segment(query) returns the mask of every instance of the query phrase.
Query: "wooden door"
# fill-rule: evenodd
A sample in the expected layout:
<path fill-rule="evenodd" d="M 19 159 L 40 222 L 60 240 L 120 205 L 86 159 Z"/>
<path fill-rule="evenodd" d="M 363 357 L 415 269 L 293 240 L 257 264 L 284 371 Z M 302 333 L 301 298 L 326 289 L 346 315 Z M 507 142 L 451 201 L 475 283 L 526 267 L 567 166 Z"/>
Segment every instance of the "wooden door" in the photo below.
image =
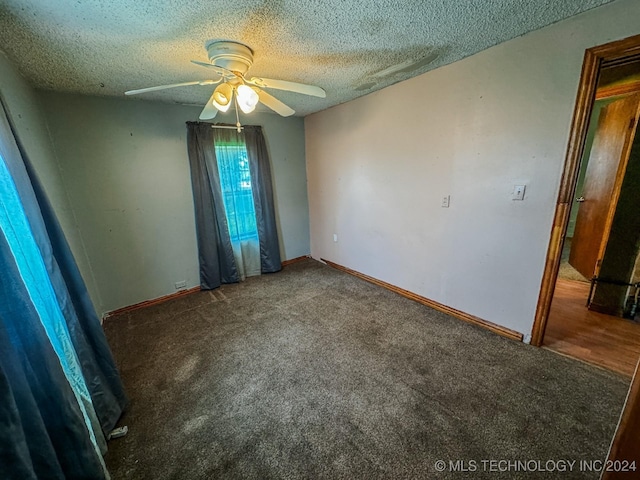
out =
<path fill-rule="evenodd" d="M 598 273 L 608 238 L 618 198 L 638 120 L 640 104 L 640 94 L 634 94 L 607 105 L 601 111 L 584 181 L 582 196 L 585 200 L 580 204 L 570 252 L 569 263 L 585 277 L 589 279 Z"/>

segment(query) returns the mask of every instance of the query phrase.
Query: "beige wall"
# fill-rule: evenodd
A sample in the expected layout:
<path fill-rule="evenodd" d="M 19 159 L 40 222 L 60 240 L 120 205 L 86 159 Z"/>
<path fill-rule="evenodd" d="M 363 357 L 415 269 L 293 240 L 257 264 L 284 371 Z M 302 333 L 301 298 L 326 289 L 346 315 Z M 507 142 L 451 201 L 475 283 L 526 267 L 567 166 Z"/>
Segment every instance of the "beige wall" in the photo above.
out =
<path fill-rule="evenodd" d="M 88 288 L 94 303 L 98 305 L 98 293 L 85 251 L 82 238 L 77 227 L 75 216 L 70 205 L 65 186 L 52 144 L 43 112 L 40 107 L 36 93 L 4 54 L 0 51 L 0 93 L 26 152 L 34 166 L 40 179 L 53 206 L 70 245 Z"/>
<path fill-rule="evenodd" d="M 640 1 L 621 0 L 494 47 L 466 59 L 305 118 L 312 257 L 325 258 L 474 315 L 526 334 L 531 332 L 578 82 L 585 48 L 640 33 Z M 525 201 L 513 201 L 510 194 L 515 184 L 527 185 Z M 450 209 L 440 207 L 444 195 L 451 195 Z"/>
<path fill-rule="evenodd" d="M 199 285 L 198 263 L 192 195 L 186 141 L 186 121 L 196 121 L 202 107 L 184 106 L 139 100 L 81 96 L 39 91 L 39 97 L 49 125 L 56 153 L 61 165 L 65 183 L 85 244 L 98 290 L 96 305 L 100 313 L 176 292 L 175 282 L 186 281 L 187 288 Z M 266 113 L 255 113 L 241 121 L 263 125 L 271 157 L 273 171 L 277 221 L 279 228 L 282 258 L 289 259 L 309 254 L 309 229 L 304 150 L 304 126 L 302 118 L 286 118 Z M 235 119 L 222 117 L 215 120 L 235 123 Z"/>

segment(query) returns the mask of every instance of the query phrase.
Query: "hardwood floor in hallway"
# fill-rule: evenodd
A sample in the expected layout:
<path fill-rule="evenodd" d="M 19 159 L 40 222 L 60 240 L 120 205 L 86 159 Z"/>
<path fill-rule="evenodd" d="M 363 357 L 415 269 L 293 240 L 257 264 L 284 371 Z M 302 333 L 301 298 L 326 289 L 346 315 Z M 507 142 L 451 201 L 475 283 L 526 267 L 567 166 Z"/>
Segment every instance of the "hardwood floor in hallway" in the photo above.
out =
<path fill-rule="evenodd" d="M 589 283 L 574 281 L 558 278 L 544 339 L 543 345 L 549 349 L 616 372 L 631 379 L 640 355 L 640 324 L 633 321 L 588 310 L 585 306 L 589 291 Z"/>

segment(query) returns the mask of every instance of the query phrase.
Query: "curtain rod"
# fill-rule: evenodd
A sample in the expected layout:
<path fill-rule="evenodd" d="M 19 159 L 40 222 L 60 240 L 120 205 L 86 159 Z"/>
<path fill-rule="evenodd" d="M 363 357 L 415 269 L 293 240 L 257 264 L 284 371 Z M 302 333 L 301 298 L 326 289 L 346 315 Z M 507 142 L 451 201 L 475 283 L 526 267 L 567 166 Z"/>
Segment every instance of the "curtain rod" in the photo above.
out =
<path fill-rule="evenodd" d="M 211 128 L 226 129 L 232 129 L 237 130 L 238 128 L 243 129 L 245 128 L 241 126 L 240 127 L 234 126 L 216 125 L 211 125 Z"/>

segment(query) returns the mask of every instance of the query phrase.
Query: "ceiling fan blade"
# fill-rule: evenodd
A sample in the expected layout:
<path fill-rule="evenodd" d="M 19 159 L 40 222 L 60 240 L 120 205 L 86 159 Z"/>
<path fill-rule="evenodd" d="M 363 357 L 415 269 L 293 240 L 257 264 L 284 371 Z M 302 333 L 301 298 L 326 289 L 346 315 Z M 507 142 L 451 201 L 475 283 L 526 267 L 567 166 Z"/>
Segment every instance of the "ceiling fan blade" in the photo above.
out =
<path fill-rule="evenodd" d="M 212 69 L 219 75 L 223 76 L 236 75 L 230 71 L 219 66 L 208 63 L 195 60 L 191 60 L 191 64 L 192 63 L 196 65 L 203 66 Z"/>
<path fill-rule="evenodd" d="M 326 92 L 321 88 L 316 86 L 287 81 L 257 77 L 253 77 L 246 82 L 262 88 L 271 88 L 281 90 L 288 91 L 324 98 L 326 97 Z"/>
<path fill-rule="evenodd" d="M 133 90 L 126 91 L 124 95 L 132 95 L 149 92 L 154 91 L 167 89 L 184 86 L 196 85 L 201 83 L 198 81 L 191 81 L 193 82 L 188 82 L 151 87 Z"/>
<path fill-rule="evenodd" d="M 271 109 L 275 112 L 285 117 L 293 115 L 295 111 L 281 101 L 262 90 L 257 88 L 253 89 L 258 93 L 259 101 Z"/>
<path fill-rule="evenodd" d="M 207 102 L 201 113 L 199 117 L 200 120 L 209 120 L 214 118 L 218 114 L 218 109 L 213 105 L 213 101 L 215 92 L 214 92 Z"/>
<path fill-rule="evenodd" d="M 173 88 L 178 87 L 194 85 L 211 85 L 219 83 L 222 79 L 217 80 L 212 80 L 196 81 L 165 85 L 158 86 L 126 91 L 124 95 L 132 95 Z"/>

